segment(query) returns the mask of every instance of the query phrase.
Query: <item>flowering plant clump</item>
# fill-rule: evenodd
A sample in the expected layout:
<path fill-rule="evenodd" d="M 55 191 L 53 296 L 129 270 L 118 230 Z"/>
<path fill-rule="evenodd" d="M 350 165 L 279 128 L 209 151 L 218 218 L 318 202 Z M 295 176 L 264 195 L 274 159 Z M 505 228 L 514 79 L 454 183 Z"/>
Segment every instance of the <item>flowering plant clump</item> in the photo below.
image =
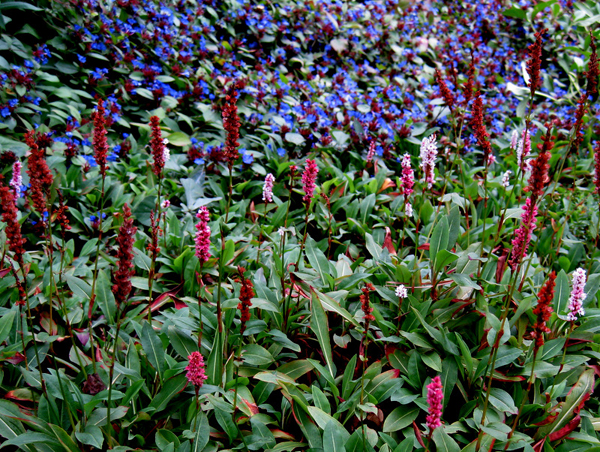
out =
<path fill-rule="evenodd" d="M 196 450 L 425 452 L 471 450 L 581 451 L 600 447 L 600 405 L 593 396 L 598 386 L 600 291 L 600 115 L 598 108 L 598 9 L 595 1 L 505 2 L 307 1 L 162 2 L 157 0 L 6 2 L 0 6 L 0 269 L 0 446 L 7 450 Z"/>

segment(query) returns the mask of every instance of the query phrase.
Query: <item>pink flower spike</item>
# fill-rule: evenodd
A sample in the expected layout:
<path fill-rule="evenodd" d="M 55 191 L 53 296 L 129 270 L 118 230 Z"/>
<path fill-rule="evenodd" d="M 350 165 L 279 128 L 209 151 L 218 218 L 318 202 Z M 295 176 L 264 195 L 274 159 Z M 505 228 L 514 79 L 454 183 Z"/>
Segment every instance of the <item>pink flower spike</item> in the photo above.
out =
<path fill-rule="evenodd" d="M 263 187 L 263 198 L 262 196 L 263 201 L 268 202 L 272 202 L 272 193 L 275 177 L 270 173 L 265 177 L 265 181 Z"/>
<path fill-rule="evenodd" d="M 22 164 L 20 160 L 16 160 L 13 165 L 12 170 L 12 178 L 9 184 L 13 189 L 15 194 L 15 199 L 21 197 L 22 177 Z"/>
<path fill-rule="evenodd" d="M 531 198 L 527 198 L 526 203 L 523 207 L 523 212 L 521 216 L 522 220 L 522 226 L 515 231 L 515 236 L 511 243 L 512 243 L 513 247 L 510 258 L 509 263 L 514 272 L 518 266 L 526 255 L 529 244 L 531 239 L 531 235 L 535 227 L 537 211 L 537 206 L 531 200 Z"/>
<path fill-rule="evenodd" d="M 414 172 L 411 166 L 411 157 L 408 153 L 403 156 L 401 164 L 402 168 L 402 177 L 401 182 L 403 193 L 406 198 L 412 194 L 414 185 Z"/>
<path fill-rule="evenodd" d="M 420 165 L 423 171 L 425 180 L 429 189 L 435 181 L 434 168 L 435 170 L 435 161 L 438 152 L 437 149 L 436 136 L 435 134 L 423 139 L 421 144 L 420 151 L 421 164 Z"/>
<path fill-rule="evenodd" d="M 583 301 L 587 295 L 584 291 L 586 283 L 586 272 L 583 268 L 579 268 L 574 271 L 572 281 L 572 289 L 569 301 L 568 308 L 570 312 L 567 316 L 567 320 L 573 322 L 577 320 L 579 316 L 585 315 L 585 311 L 583 307 Z"/>
<path fill-rule="evenodd" d="M 431 433 L 433 430 L 442 425 L 441 419 L 443 404 L 443 389 L 440 377 L 436 375 L 427 387 L 427 400 L 429 407 L 429 414 L 426 418 L 426 424 Z"/>
<path fill-rule="evenodd" d="M 376 147 L 375 140 L 371 140 L 369 148 L 366 159 L 367 163 L 370 163 L 372 160 L 375 154 Z"/>
<path fill-rule="evenodd" d="M 187 372 L 186 378 L 187 376 L 188 381 L 198 388 L 202 386 L 205 380 L 208 378 L 205 373 L 205 366 L 204 359 L 201 353 L 197 351 L 188 356 L 189 363 L 186 368 Z"/>
<path fill-rule="evenodd" d="M 200 221 L 196 225 L 195 246 L 196 250 L 195 254 L 202 263 L 207 262 L 211 255 L 210 252 L 210 244 L 211 230 L 208 225 L 209 219 L 209 214 L 208 209 L 204 206 L 202 206 L 196 216 Z"/>
<path fill-rule="evenodd" d="M 318 168 L 315 160 L 307 160 L 305 169 L 303 173 L 302 178 L 303 187 L 305 194 L 303 198 L 303 201 L 309 204 L 312 199 L 314 195 L 316 178 L 317 178 Z"/>

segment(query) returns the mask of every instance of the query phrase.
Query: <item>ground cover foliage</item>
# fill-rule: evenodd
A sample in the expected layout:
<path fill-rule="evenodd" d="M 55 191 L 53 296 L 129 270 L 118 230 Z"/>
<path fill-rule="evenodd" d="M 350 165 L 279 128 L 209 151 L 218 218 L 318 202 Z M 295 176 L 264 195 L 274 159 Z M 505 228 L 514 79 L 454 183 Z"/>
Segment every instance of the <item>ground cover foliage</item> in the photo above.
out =
<path fill-rule="evenodd" d="M 0 267 L 0 430 L 4 449 L 68 451 L 97 449 L 183 451 L 252 450 L 362 451 L 595 450 L 600 447 L 600 408 L 597 397 L 600 265 L 599 234 L 600 171 L 596 44 L 600 7 L 594 2 L 383 2 L 155 1 L 151 0 L 0 2 L 0 140 L 2 261 Z"/>

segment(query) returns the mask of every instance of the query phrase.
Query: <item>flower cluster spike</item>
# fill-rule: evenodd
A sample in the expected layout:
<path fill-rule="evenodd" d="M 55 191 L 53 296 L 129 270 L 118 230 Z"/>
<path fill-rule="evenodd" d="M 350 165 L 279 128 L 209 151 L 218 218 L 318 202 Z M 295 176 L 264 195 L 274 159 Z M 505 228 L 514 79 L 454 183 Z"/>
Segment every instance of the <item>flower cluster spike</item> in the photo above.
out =
<path fill-rule="evenodd" d="M 188 357 L 189 364 L 185 367 L 187 372 L 186 376 L 189 382 L 193 384 L 196 388 L 200 388 L 208 378 L 205 372 L 205 366 L 204 359 L 201 353 L 197 351 L 191 353 Z"/>
<path fill-rule="evenodd" d="M 150 121 L 151 133 L 150 146 L 153 158 L 153 173 L 158 176 L 161 176 L 165 163 L 165 142 L 162 137 L 162 133 L 160 127 L 160 119 L 156 116 L 151 116 Z"/>
<path fill-rule="evenodd" d="M 107 166 L 107 160 L 109 148 L 107 138 L 106 123 L 104 103 L 103 99 L 99 99 L 97 109 L 92 113 L 93 125 L 93 138 L 94 158 L 99 167 L 102 177 L 105 177 Z"/>
<path fill-rule="evenodd" d="M 587 78 L 586 97 L 591 101 L 597 100 L 598 96 L 598 79 L 600 75 L 599 63 L 595 41 L 593 33 L 590 30 L 590 46 L 592 50 L 588 64 L 588 71 L 584 72 Z"/>
<path fill-rule="evenodd" d="M 448 87 L 439 69 L 435 69 L 435 79 L 440 89 L 443 98 L 445 103 L 451 110 L 455 103 L 454 96 Z"/>
<path fill-rule="evenodd" d="M 226 96 L 222 114 L 223 122 L 223 126 L 227 134 L 225 143 L 224 154 L 225 159 L 231 167 L 238 158 L 239 156 L 239 143 L 238 141 L 239 137 L 240 121 L 238 115 L 238 111 L 236 103 L 238 94 L 236 90 L 236 83 L 229 90 Z"/>
<path fill-rule="evenodd" d="M 210 244 L 211 230 L 208 224 L 210 218 L 208 209 L 203 205 L 195 216 L 200 220 L 195 226 L 196 227 L 195 244 L 195 254 L 201 263 L 207 262 L 211 255 L 210 252 Z"/>
<path fill-rule="evenodd" d="M 434 134 L 423 139 L 420 148 L 420 157 L 421 161 L 420 165 L 424 174 L 424 181 L 427 185 L 430 189 L 435 181 L 435 176 L 434 172 L 435 166 L 435 160 L 437 156 L 437 150 L 436 135 Z"/>
<path fill-rule="evenodd" d="M 318 171 L 318 167 L 316 161 L 314 160 L 307 159 L 305 169 L 302 175 L 302 179 L 303 189 L 305 193 L 303 197 L 303 201 L 309 205 L 313 197 L 316 185 L 315 186 Z"/>
<path fill-rule="evenodd" d="M 240 303 L 238 304 L 238 308 L 241 314 L 240 318 L 241 322 L 241 327 L 240 331 L 242 335 L 246 328 L 246 324 L 250 317 L 250 310 L 249 310 L 252 305 L 251 300 L 255 295 L 253 287 L 253 284 L 250 279 L 245 278 L 244 275 L 245 269 L 242 267 L 238 267 L 239 274 L 242 280 L 242 286 L 240 290 L 240 297 L 239 295 Z"/>
<path fill-rule="evenodd" d="M 572 281 L 572 289 L 569 300 L 568 309 L 570 311 L 567 316 L 567 320 L 573 322 L 577 320 L 579 316 L 585 315 L 585 311 L 583 307 L 583 301 L 587 295 L 584 291 L 587 279 L 586 272 L 583 268 L 579 268 L 574 271 Z"/>
<path fill-rule="evenodd" d="M 486 165 L 489 165 L 495 161 L 491 144 L 489 140 L 489 135 L 485 127 L 483 112 L 483 102 L 480 93 L 477 91 L 472 110 L 472 115 L 470 123 L 474 131 L 479 146 L 483 149 Z"/>
<path fill-rule="evenodd" d="M 118 259 L 117 270 L 114 276 L 115 283 L 112 287 L 112 291 L 118 304 L 127 301 L 132 288 L 131 278 L 135 273 L 133 261 L 133 251 L 134 237 L 137 229 L 133 224 L 133 220 L 131 216 L 131 210 L 126 203 L 123 208 L 123 214 L 124 220 L 119 229 L 119 233 L 117 238 L 118 250 Z"/>
<path fill-rule="evenodd" d="M 536 321 L 533 327 L 532 338 L 535 339 L 535 343 L 534 347 L 535 353 L 544 343 L 544 333 L 549 333 L 550 329 L 546 325 L 553 311 L 551 304 L 553 300 L 554 296 L 556 274 L 553 270 L 548 277 L 548 279 L 538 294 L 538 302 L 536 306 L 533 310 L 533 313 L 536 317 Z"/>
<path fill-rule="evenodd" d="M 272 193 L 275 178 L 272 173 L 268 173 L 265 178 L 264 184 L 263 187 L 263 193 L 262 197 L 263 201 L 267 202 L 271 202 L 274 200 L 272 199 L 273 191 Z"/>
<path fill-rule="evenodd" d="M 27 173 L 30 179 L 30 187 L 29 191 L 32 202 L 36 210 L 42 218 L 44 222 L 48 214 L 47 213 L 46 200 L 53 182 L 53 177 L 51 172 L 44 157 L 44 150 L 37 145 L 33 131 L 29 131 L 25 136 L 25 140 L 30 149 L 30 153 L 28 159 L 28 168 Z"/>
<path fill-rule="evenodd" d="M 431 434 L 434 430 L 442 425 L 441 420 L 443 405 L 443 388 L 440 376 L 435 376 L 427 387 L 427 400 L 429 408 L 428 411 L 428 415 L 426 418 L 426 424 Z"/>
<path fill-rule="evenodd" d="M 22 268 L 23 265 L 23 256 L 25 252 L 23 246 L 26 241 L 21 232 L 21 226 L 18 221 L 18 210 L 15 203 L 15 198 L 14 194 L 9 187 L 2 185 L 0 188 L 0 200 L 2 211 L 2 219 L 6 224 L 5 232 L 7 240 L 8 247 L 14 254 L 14 258 Z"/>
<path fill-rule="evenodd" d="M 513 248 L 510 257 L 509 264 L 514 271 L 518 266 L 526 255 L 529 244 L 531 239 L 531 235 L 536 222 L 537 207 L 532 198 L 527 198 L 526 203 L 523 207 L 523 212 L 521 216 L 522 220 L 521 226 L 515 233 L 515 237 L 512 241 Z"/>
<path fill-rule="evenodd" d="M 543 29 L 535 34 L 536 41 L 529 46 L 529 58 L 527 62 L 527 70 L 530 80 L 530 94 L 532 99 L 537 89 L 541 86 L 540 74 L 542 51 L 542 36 L 547 29 Z"/>

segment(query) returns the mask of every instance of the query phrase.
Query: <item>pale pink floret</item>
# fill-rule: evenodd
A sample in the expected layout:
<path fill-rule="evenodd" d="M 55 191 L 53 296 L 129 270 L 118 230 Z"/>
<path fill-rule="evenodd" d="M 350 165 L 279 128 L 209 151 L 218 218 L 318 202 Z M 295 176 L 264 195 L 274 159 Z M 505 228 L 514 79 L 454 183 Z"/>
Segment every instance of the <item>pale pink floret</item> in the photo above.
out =
<path fill-rule="evenodd" d="M 421 144 L 420 151 L 421 164 L 420 165 L 423 171 L 426 184 L 430 189 L 435 181 L 435 176 L 434 172 L 435 166 L 435 160 L 437 156 L 437 149 L 436 136 L 435 134 L 423 139 Z"/>
<path fill-rule="evenodd" d="M 205 373 L 205 366 L 204 359 L 201 353 L 196 351 L 197 352 L 192 352 L 192 354 L 188 356 L 189 363 L 186 367 L 187 373 L 186 377 L 194 386 L 201 387 L 206 379 L 208 378 Z"/>
<path fill-rule="evenodd" d="M 586 297 L 586 293 L 583 292 L 586 284 L 586 271 L 579 267 L 573 274 L 571 295 L 570 295 L 568 308 L 570 312 L 568 313 L 567 318 L 568 321 L 575 321 L 579 318 L 577 317 L 585 315 L 585 311 L 583 307 L 583 301 Z"/>
<path fill-rule="evenodd" d="M 268 202 L 272 202 L 272 191 L 274 183 L 275 177 L 270 172 L 265 178 L 264 184 L 263 187 L 263 198 L 262 196 L 263 201 Z"/>
<path fill-rule="evenodd" d="M 211 230 L 208 225 L 209 217 L 209 213 L 207 207 L 201 207 L 196 216 L 200 221 L 195 225 L 196 229 L 195 242 L 196 255 L 201 263 L 207 262 L 211 255 L 210 252 L 210 242 Z"/>
<path fill-rule="evenodd" d="M 12 172 L 12 178 L 9 184 L 13 189 L 15 194 L 15 198 L 19 198 L 21 194 L 22 178 L 22 165 L 20 161 L 16 160 L 13 165 Z"/>
<path fill-rule="evenodd" d="M 368 163 L 371 162 L 375 154 L 376 148 L 376 144 L 374 140 L 373 139 L 370 143 L 369 149 L 367 155 L 366 160 Z"/>
<path fill-rule="evenodd" d="M 406 198 L 411 195 L 413 191 L 414 183 L 414 172 L 411 166 L 411 157 L 408 153 L 403 156 L 401 164 L 402 168 L 402 177 L 401 181 L 403 193 Z"/>
<path fill-rule="evenodd" d="M 427 387 L 427 400 L 429 407 L 429 414 L 426 418 L 426 424 L 430 431 L 430 432 L 442 425 L 441 419 L 443 404 L 443 389 L 440 377 L 436 375 Z"/>
<path fill-rule="evenodd" d="M 515 237 L 512 241 L 513 247 L 509 263 L 511 267 L 514 271 L 525 256 L 531 239 L 531 235 L 535 226 L 537 211 L 537 206 L 531 202 L 531 198 L 527 198 L 525 206 L 523 206 L 523 212 L 521 216 L 522 220 L 522 224 L 520 228 L 515 231 Z"/>

